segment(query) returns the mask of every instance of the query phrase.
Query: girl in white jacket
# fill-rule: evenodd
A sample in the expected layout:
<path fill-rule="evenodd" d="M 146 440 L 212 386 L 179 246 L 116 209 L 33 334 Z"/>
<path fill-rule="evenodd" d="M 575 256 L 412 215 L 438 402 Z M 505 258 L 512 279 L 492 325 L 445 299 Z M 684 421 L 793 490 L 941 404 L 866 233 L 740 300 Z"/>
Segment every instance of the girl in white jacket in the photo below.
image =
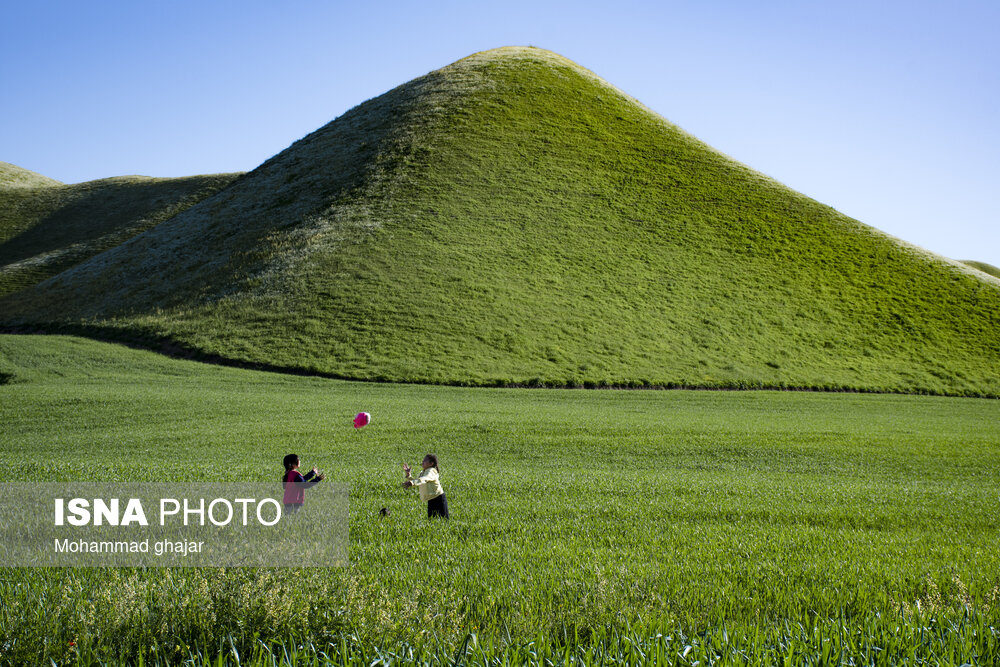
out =
<path fill-rule="evenodd" d="M 435 454 L 427 454 L 422 461 L 421 465 L 423 470 L 417 478 L 411 477 L 411 467 L 407 464 L 403 464 L 406 480 L 403 484 L 403 488 L 418 486 L 420 499 L 428 504 L 428 518 L 438 516 L 447 519 L 449 515 L 446 497 L 440 482 L 439 464 Z"/>

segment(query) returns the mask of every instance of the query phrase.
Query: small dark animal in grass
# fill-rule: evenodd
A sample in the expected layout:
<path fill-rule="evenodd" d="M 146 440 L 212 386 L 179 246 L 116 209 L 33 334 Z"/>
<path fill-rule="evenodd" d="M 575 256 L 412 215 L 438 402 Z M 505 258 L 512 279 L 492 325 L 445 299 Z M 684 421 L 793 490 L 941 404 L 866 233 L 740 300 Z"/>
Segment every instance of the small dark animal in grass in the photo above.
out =
<path fill-rule="evenodd" d="M 391 513 L 390 509 L 386 507 L 384 507 L 379 510 L 379 515 L 382 517 L 388 517 Z"/>

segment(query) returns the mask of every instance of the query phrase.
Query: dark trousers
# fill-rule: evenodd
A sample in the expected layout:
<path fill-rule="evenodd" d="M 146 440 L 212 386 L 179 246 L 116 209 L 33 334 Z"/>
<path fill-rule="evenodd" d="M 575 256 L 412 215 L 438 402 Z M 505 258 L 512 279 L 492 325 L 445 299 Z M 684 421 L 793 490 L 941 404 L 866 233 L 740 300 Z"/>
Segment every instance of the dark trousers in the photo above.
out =
<path fill-rule="evenodd" d="M 428 501 L 428 518 L 438 516 L 446 519 L 449 518 L 449 514 L 447 502 L 445 494 L 444 493 Z"/>

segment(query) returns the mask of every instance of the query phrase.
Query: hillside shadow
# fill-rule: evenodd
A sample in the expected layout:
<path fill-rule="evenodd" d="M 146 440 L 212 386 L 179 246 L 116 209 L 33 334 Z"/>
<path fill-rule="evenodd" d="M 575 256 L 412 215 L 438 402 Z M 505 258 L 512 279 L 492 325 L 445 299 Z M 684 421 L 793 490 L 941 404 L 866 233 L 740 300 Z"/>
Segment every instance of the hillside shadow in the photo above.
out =
<path fill-rule="evenodd" d="M 205 180 L 197 178 L 164 181 L 134 182 L 98 181 L 77 186 L 58 195 L 65 202 L 30 228 L 0 245 L 0 266 L 59 251 L 84 250 L 85 257 L 80 257 L 78 252 L 68 252 L 65 261 L 55 261 L 57 265 L 74 264 L 107 248 L 90 246 L 111 235 L 108 241 L 124 241 L 127 237 L 145 230 L 185 207 L 184 203 L 206 188 Z"/>

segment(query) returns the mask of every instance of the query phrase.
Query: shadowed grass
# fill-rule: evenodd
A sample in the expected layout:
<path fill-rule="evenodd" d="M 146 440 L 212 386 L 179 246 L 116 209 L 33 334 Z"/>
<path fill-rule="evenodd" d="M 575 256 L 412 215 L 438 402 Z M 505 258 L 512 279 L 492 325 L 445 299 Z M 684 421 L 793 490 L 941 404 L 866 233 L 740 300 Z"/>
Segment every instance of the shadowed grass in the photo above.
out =
<path fill-rule="evenodd" d="M 229 184 L 238 175 L 232 174 L 168 179 L 133 176 L 107 179 L 72 185 L 63 185 L 40 176 L 31 179 L 9 164 L 7 170 L 0 170 L 0 296 L 32 286 L 159 224 Z"/>

